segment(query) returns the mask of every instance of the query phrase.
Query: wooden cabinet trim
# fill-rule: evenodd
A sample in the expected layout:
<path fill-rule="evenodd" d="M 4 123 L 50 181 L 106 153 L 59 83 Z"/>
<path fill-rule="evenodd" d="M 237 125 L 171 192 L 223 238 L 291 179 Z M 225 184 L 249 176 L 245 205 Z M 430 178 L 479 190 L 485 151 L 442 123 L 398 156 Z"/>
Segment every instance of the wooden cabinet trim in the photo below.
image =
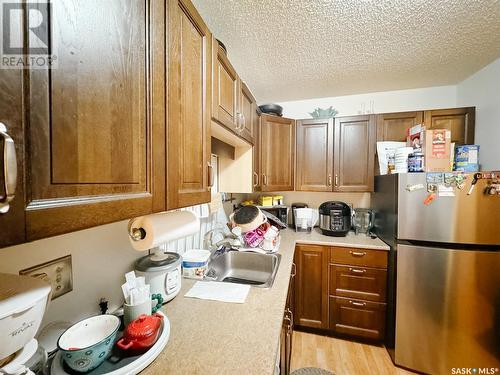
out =
<path fill-rule="evenodd" d="M 441 126 L 433 126 L 433 117 L 447 118 L 452 119 L 458 116 L 464 116 L 464 122 L 463 137 L 458 136 L 452 132 L 452 142 L 455 142 L 459 144 L 474 144 L 475 126 L 475 107 L 464 107 L 462 108 L 454 108 L 444 109 L 426 110 L 424 113 L 424 123 L 428 129 L 439 128 Z"/>

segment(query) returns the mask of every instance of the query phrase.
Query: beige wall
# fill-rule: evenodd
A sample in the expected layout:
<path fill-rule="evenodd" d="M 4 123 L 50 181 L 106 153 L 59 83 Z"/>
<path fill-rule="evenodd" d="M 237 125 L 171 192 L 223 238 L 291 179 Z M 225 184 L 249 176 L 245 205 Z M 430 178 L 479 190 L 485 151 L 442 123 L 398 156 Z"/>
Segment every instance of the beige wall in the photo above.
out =
<path fill-rule="evenodd" d="M 129 242 L 127 232 L 127 221 L 123 221 L 97 227 L 7 248 L 0 249 L 0 272 L 17 274 L 19 270 L 70 254 L 72 255 L 73 278 L 73 291 L 62 296 L 51 302 L 45 315 L 44 324 L 55 320 L 76 321 L 88 316 L 99 312 L 99 298 L 104 297 L 109 300 L 111 309 L 117 309 L 123 301 L 120 285 L 124 283 L 124 274 L 130 270 L 135 260 L 146 253 L 134 251 Z"/>
<path fill-rule="evenodd" d="M 320 204 L 326 201 L 341 201 L 352 205 L 356 208 L 370 208 L 370 193 L 343 193 L 321 192 L 300 192 L 294 191 L 292 192 L 281 192 L 267 193 L 248 195 L 247 197 L 252 199 L 256 198 L 260 195 L 281 195 L 284 197 L 284 201 L 287 206 L 291 206 L 291 204 L 300 202 L 308 204 L 309 207 L 318 208 Z"/>

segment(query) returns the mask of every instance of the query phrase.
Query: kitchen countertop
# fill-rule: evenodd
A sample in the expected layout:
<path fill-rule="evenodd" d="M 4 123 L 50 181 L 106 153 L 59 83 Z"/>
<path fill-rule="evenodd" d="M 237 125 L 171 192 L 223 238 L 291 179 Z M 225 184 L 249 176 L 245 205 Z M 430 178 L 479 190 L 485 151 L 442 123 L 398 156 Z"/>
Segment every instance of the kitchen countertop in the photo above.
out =
<path fill-rule="evenodd" d="M 252 287 L 244 304 L 227 303 L 183 297 L 196 281 L 187 279 L 182 279 L 182 288 L 178 296 L 162 308 L 172 324 L 169 342 L 163 351 L 150 366 L 143 370 L 142 374 L 259 374 L 273 374 L 275 365 L 295 246 L 296 243 L 307 243 L 334 246 L 356 247 L 379 250 L 390 250 L 380 239 L 372 239 L 364 235 L 356 235 L 352 233 L 345 237 L 328 237 L 315 230 L 311 233 L 297 233 L 290 229 L 281 231 L 281 242 L 280 246 L 281 262 L 273 285 L 270 289 L 256 288 Z"/>

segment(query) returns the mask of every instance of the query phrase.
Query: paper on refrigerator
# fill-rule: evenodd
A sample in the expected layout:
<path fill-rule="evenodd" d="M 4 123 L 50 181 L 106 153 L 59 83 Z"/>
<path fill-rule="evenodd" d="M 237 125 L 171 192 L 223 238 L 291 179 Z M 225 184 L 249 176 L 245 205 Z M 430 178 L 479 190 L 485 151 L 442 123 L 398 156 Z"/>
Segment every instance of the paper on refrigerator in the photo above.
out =
<path fill-rule="evenodd" d="M 377 142 L 377 152 L 379 163 L 380 174 L 383 175 L 388 174 L 388 155 L 395 155 L 396 149 L 406 147 L 406 142 L 383 141 L 385 142 Z"/>

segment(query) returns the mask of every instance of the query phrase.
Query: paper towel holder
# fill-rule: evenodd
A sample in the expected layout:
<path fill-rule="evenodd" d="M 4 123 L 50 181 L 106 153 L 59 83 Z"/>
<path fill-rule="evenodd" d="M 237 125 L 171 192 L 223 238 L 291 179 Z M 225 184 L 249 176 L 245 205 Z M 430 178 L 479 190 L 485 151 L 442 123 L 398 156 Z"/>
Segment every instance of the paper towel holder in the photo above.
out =
<path fill-rule="evenodd" d="M 132 220 L 130 220 L 128 224 L 128 231 L 130 238 L 134 241 L 138 241 L 143 240 L 146 236 L 146 232 L 143 227 L 139 228 L 132 228 Z"/>

